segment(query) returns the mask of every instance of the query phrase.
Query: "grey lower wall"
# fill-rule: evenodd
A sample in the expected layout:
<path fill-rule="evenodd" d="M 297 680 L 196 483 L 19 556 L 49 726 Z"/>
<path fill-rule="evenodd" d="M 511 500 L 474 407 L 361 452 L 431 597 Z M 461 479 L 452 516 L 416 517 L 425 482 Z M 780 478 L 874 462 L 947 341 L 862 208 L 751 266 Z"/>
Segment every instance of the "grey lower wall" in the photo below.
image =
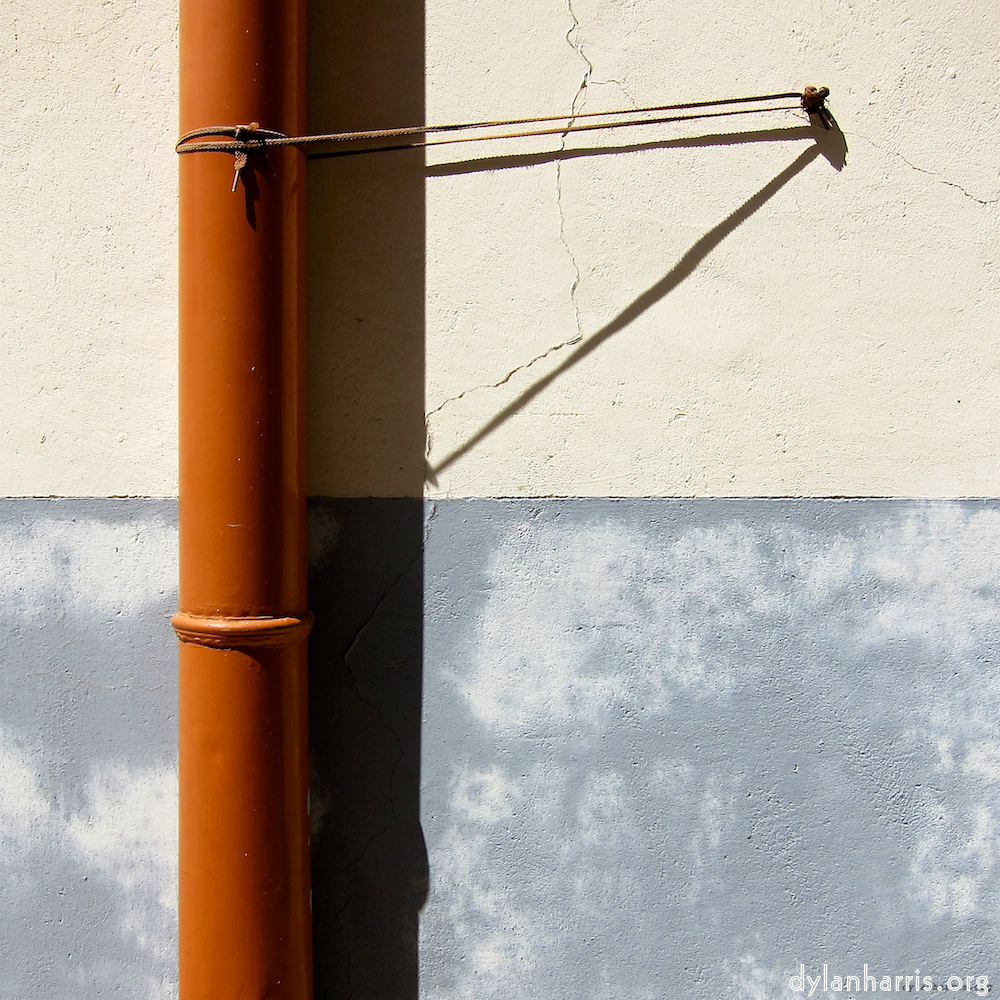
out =
<path fill-rule="evenodd" d="M 176 503 L 162 501 L 0 500 L 0 881 L 0 996 L 7 1000 L 92 1000 L 105 997 L 168 998 L 176 994 L 176 643 L 168 623 L 176 598 Z"/>
<path fill-rule="evenodd" d="M 421 917 L 422 995 L 430 1000 L 480 997 L 625 1000 L 787 997 L 793 973 L 840 975 L 912 975 L 990 975 L 995 982 L 1000 945 L 1000 685 L 998 681 L 1000 512 L 995 504 L 914 502 L 589 500 L 541 502 L 448 502 L 431 511 L 426 564 L 422 818 L 430 861 L 430 895 Z"/>
<path fill-rule="evenodd" d="M 1000 972 L 1000 681 L 1000 504 L 993 502 L 774 500 L 458 500 L 440 501 L 314 500 L 312 706 L 317 997 L 365 1000 L 471 998 L 771 1000 L 804 995 L 826 963 L 829 994 L 848 976 L 921 976 L 922 984 L 960 975 L 975 995 Z M 18 999 L 175 996 L 175 650 L 168 619 L 176 603 L 175 507 L 166 501 L 2 501 L 0 527 L 3 698 L 0 702 L 0 996 Z"/>

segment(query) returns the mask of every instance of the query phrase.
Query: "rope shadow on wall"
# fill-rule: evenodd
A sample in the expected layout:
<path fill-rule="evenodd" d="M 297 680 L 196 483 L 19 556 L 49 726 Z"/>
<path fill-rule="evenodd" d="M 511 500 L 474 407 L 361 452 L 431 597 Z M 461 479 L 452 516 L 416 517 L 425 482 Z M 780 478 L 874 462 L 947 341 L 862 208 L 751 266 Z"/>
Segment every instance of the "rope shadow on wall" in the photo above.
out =
<path fill-rule="evenodd" d="M 559 150 L 543 153 L 491 158 L 489 167 L 477 162 L 447 164 L 430 168 L 429 172 L 440 175 L 524 166 L 567 159 L 640 149 L 726 145 L 748 142 L 812 138 L 816 142 L 723 220 L 697 240 L 667 273 L 606 324 L 588 337 L 560 364 L 526 388 L 511 402 L 435 465 L 427 463 L 426 481 L 437 486 L 437 476 L 465 455 L 517 413 L 561 376 L 592 353 L 678 287 L 719 244 L 760 209 L 808 165 L 822 154 L 837 171 L 841 170 L 846 162 L 847 146 L 843 131 L 835 127 L 821 133 L 811 126 L 671 140 L 628 147 Z"/>
<path fill-rule="evenodd" d="M 507 154 L 431 165 L 425 170 L 428 177 L 452 176 L 526 167 L 608 155 L 683 148 L 697 148 L 806 139 L 814 139 L 832 166 L 839 171 L 846 162 L 846 145 L 839 131 L 829 137 L 819 135 L 811 125 L 784 127 L 746 132 L 732 132 L 618 145 L 566 148 L 529 153 Z"/>

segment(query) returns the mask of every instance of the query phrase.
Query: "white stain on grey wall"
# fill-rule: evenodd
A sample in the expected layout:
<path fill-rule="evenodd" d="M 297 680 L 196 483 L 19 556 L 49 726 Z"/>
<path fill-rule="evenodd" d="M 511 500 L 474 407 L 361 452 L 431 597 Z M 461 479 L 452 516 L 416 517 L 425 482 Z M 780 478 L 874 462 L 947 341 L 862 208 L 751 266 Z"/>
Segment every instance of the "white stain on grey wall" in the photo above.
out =
<path fill-rule="evenodd" d="M 0 733 L 0 835 L 3 846 L 2 870 L 6 905 L 5 925 L 17 911 L 31 910 L 29 899 L 50 892 L 53 875 L 61 883 L 55 894 L 66 901 L 63 909 L 44 919 L 70 925 L 72 940 L 78 944 L 95 930 L 82 924 L 96 919 L 107 949 L 102 956 L 87 955 L 87 949 L 44 955 L 22 942 L 20 960 L 11 955 L 5 963 L 5 990 L 13 982 L 24 982 L 20 996 L 38 996 L 40 964 L 63 978 L 69 991 L 76 985 L 100 997 L 128 986 L 133 995 L 163 1000 L 176 996 L 176 848 L 177 778 L 174 768 L 134 772 L 122 768 L 93 775 L 82 788 L 83 809 L 66 813 L 44 794 L 38 774 L 43 768 L 4 734 Z M 92 879 L 101 882 L 95 906 L 79 906 Z M 31 941 L 39 928 L 23 928 Z"/>
<path fill-rule="evenodd" d="M 152 607 L 159 607 L 177 590 L 177 527 L 166 519 L 154 518 L 135 522 L 57 516 L 0 524 L 0 600 L 4 611 L 47 617 L 55 604 L 62 610 L 91 617 L 135 614 Z"/>
<path fill-rule="evenodd" d="M 5 500 L 0 529 L 0 671 L 5 696 L 0 705 L 0 873 L 5 917 L 0 923 L 0 995 L 4 997 L 72 1000 L 126 995 L 144 1000 L 168 1000 L 176 995 L 176 645 L 168 620 L 176 605 L 176 504 L 158 501 Z"/>
<path fill-rule="evenodd" d="M 712 629 L 731 631 L 747 627 L 751 617 L 766 621 L 779 596 L 767 583 L 768 566 L 749 535 L 738 527 L 693 531 L 661 548 L 625 525 L 607 520 L 568 532 L 553 526 L 516 526 L 494 556 L 489 571 L 491 595 L 484 610 L 473 670 L 455 677 L 475 716 L 489 727 L 504 729 L 556 724 L 595 725 L 615 707 L 666 712 L 676 694 L 684 690 L 702 698 L 731 689 L 745 663 L 716 656 Z M 700 608 L 697 621 L 684 613 L 687 606 Z"/>
<path fill-rule="evenodd" d="M 423 992 L 429 999 L 479 996 L 588 998 L 657 996 L 783 998 L 800 962 L 880 967 L 891 974 L 914 967 L 983 974 L 1000 948 L 1000 799 L 1000 691 L 994 666 L 1000 647 L 1000 509 L 984 502 L 667 501 L 468 502 L 440 507 L 428 545 L 427 679 L 425 692 L 424 821 L 431 862 L 431 895 L 423 917 Z"/>
<path fill-rule="evenodd" d="M 23 753 L 0 733 L 0 839 L 5 853 L 15 850 L 23 839 L 25 832 L 40 826 L 48 818 L 49 806 L 39 787 L 37 775 Z"/>
<path fill-rule="evenodd" d="M 176 949 L 177 809 L 177 771 L 167 768 L 134 772 L 118 767 L 94 775 L 84 789 L 85 809 L 64 821 L 64 833 L 72 847 L 85 864 L 111 878 L 120 888 L 126 901 L 122 930 L 134 936 L 139 947 L 161 963 L 173 964 Z"/>

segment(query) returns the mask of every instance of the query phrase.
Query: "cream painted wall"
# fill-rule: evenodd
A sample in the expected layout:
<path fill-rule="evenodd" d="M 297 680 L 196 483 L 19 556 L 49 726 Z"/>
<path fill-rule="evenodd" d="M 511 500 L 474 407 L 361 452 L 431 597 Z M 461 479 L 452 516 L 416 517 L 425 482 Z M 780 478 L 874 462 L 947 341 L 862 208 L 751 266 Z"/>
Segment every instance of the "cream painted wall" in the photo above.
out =
<path fill-rule="evenodd" d="M 432 495 L 997 495 L 1000 487 L 996 240 L 1000 191 L 991 103 L 996 86 L 1000 9 L 981 0 L 968 4 L 880 0 L 678 4 L 664 0 L 545 0 L 502 7 L 431 2 L 428 32 L 428 117 L 433 121 L 591 110 L 774 92 L 826 84 L 850 149 L 842 173 L 818 156 L 706 254 L 687 278 L 589 353 L 591 339 L 666 275 L 719 224 L 811 147 L 813 138 L 793 132 L 763 141 L 656 148 L 485 170 L 432 167 L 428 185 L 427 398 L 430 466 L 440 468 Z M 564 148 L 627 145 L 727 133 L 801 128 L 804 114 L 789 113 L 567 137 Z M 433 165 L 561 147 L 558 139 L 435 149 Z M 509 408 L 513 414 L 451 465 L 448 459 Z M 521 407 L 518 401 L 562 365 L 566 370 Z"/>
<path fill-rule="evenodd" d="M 432 120 L 528 115 L 763 92 L 825 83 L 850 148 L 840 173 L 822 156 L 804 157 L 813 143 L 798 112 L 567 137 L 566 149 L 658 143 L 729 133 L 789 129 L 791 137 L 662 147 L 477 169 L 463 160 L 558 151 L 561 139 L 448 147 L 429 153 L 426 225 L 426 399 L 431 495 L 997 495 L 1000 491 L 996 347 L 998 172 L 993 134 L 1000 10 L 981 0 L 962 8 L 928 0 L 809 0 L 747 5 L 617 0 L 535 0 L 493 5 L 427 0 L 427 115 Z M 176 4 L 162 0 L 110 0 L 102 5 L 8 0 L 0 13 L 4 117 L 1 231 L 0 495 L 174 495 L 175 491 L 175 241 Z M 338 385 L 351 367 L 323 357 L 313 387 L 313 493 L 390 495 L 416 492 L 419 427 L 385 421 L 374 435 L 372 406 L 340 406 Z M 593 337 L 687 259 L 704 254 L 688 276 L 594 349 Z M 724 221 L 777 177 L 785 183 L 735 227 Z M 450 464 L 447 459 L 509 408 L 513 414 Z M 562 365 L 566 369 L 520 408 L 517 400 Z M 389 383 L 377 403 L 390 413 L 395 400 Z M 323 178 L 318 164 L 310 181 L 322 194 Z"/>
<path fill-rule="evenodd" d="M 110 0 L 106 2 L 7 0 L 0 7 L 0 164 L 0 345 L 0 495 L 174 495 L 176 491 L 176 154 L 176 3 L 162 0 Z"/>

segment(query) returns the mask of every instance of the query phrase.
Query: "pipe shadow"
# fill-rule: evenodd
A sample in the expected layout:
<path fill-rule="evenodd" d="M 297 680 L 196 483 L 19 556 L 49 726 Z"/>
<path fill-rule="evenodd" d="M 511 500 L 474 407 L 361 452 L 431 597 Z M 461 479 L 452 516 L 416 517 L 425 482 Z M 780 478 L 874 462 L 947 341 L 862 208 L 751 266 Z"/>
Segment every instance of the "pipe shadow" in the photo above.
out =
<path fill-rule="evenodd" d="M 821 155 L 823 147 L 817 142 L 802 153 L 790 164 L 722 221 L 697 240 L 671 269 L 658 281 L 634 300 L 612 320 L 585 340 L 574 352 L 547 374 L 535 381 L 463 443 L 434 466 L 427 465 L 426 477 L 429 483 L 437 486 L 437 476 L 495 431 L 564 373 L 584 359 L 667 295 L 689 276 L 709 253 L 765 204 L 810 163 Z"/>
<path fill-rule="evenodd" d="M 308 268 L 310 437 L 310 606 L 317 619 L 310 640 L 310 711 L 315 1000 L 416 1000 L 418 914 L 427 893 L 427 857 L 419 820 L 421 686 L 422 672 L 424 409 L 424 159 L 422 150 L 409 150 L 389 157 L 348 159 L 309 168 Z M 309 0 L 308 68 L 309 130 L 379 128 L 424 118 L 424 0 Z"/>
<path fill-rule="evenodd" d="M 417 996 L 418 916 L 428 891 L 428 865 L 419 817 L 423 620 L 423 502 L 418 498 L 314 498 L 310 500 L 311 559 L 310 602 L 317 619 L 310 641 L 310 734 L 312 769 L 314 961 L 316 999 L 350 997 L 360 1000 L 414 1000 Z"/>

